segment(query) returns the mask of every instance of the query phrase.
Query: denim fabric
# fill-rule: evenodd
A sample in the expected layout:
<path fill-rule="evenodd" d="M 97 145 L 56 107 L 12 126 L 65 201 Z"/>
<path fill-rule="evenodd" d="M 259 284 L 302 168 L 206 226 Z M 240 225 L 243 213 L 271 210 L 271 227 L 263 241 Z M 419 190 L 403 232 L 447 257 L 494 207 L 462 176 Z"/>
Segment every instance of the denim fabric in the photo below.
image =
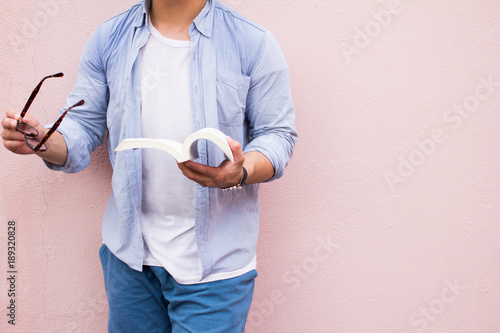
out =
<path fill-rule="evenodd" d="M 218 333 L 222 332 L 233 333 L 244 332 L 247 317 L 253 295 L 255 278 L 257 274 L 255 270 L 234 278 L 212 282 L 189 285 L 178 284 L 164 268 L 145 266 L 141 272 L 132 269 L 113 255 L 104 244 L 99 253 L 103 269 L 105 284 L 109 305 L 108 332 L 113 333 L 162 333 L 166 332 L 181 333 L 187 332 L 196 333 Z"/>

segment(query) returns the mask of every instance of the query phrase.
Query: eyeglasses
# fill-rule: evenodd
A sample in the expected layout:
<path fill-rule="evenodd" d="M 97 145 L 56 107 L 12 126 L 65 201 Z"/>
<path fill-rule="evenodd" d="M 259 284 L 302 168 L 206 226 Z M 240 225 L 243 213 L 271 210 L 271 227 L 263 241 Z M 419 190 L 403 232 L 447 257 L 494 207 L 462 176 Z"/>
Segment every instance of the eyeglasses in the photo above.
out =
<path fill-rule="evenodd" d="M 79 106 L 84 104 L 84 99 L 66 109 L 62 115 L 58 119 L 46 134 L 41 141 L 37 139 L 39 132 L 33 127 L 27 124 L 23 123 L 23 118 L 26 114 L 33 101 L 38 93 L 44 81 L 49 78 L 59 77 L 63 77 L 65 75 L 62 73 L 58 73 L 56 74 L 47 76 L 42 79 L 32 92 L 21 113 L 20 118 L 17 123 L 16 129 L 24 135 L 26 144 L 34 151 L 40 151 L 42 152 L 47 150 L 45 143 L 55 131 L 59 126 L 68 111 L 75 107 Z"/>

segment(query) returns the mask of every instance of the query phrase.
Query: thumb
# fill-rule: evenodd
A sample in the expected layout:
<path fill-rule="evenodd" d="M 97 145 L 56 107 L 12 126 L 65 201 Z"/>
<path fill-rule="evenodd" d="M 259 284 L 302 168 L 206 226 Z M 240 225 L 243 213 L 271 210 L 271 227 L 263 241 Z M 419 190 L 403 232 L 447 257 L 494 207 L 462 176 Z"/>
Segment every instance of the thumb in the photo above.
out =
<path fill-rule="evenodd" d="M 240 143 L 229 136 L 226 137 L 226 138 L 230 148 L 233 154 L 235 164 L 239 163 L 243 163 L 245 159 L 243 151 Z"/>
<path fill-rule="evenodd" d="M 25 124 L 29 125 L 37 129 L 38 131 L 41 127 L 42 129 L 42 126 L 39 121 L 35 118 L 30 116 L 26 116 L 22 118 L 22 122 Z"/>

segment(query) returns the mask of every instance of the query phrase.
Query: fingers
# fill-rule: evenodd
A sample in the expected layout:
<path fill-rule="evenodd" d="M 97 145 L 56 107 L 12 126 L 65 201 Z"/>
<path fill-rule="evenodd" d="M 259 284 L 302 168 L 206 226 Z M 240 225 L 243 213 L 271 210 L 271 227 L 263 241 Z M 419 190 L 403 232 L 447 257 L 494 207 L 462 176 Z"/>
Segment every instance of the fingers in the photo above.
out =
<path fill-rule="evenodd" d="M 199 175 L 204 178 L 211 178 L 215 177 L 217 172 L 217 168 L 201 164 L 192 161 L 188 161 L 183 164 L 189 169 L 189 170 Z"/>
<path fill-rule="evenodd" d="M 3 130 L 14 131 L 16 130 L 16 127 L 17 121 L 11 118 L 4 118 L 1 123 Z"/>
<path fill-rule="evenodd" d="M 178 163 L 178 167 L 187 178 L 205 187 L 228 187 L 237 184 L 241 178 L 243 172 L 242 167 L 245 160 L 245 156 L 239 142 L 228 136 L 226 138 L 229 146 L 233 154 L 234 162 L 227 160 L 223 161 L 218 167 L 214 167 L 201 164 L 192 161 L 188 161 L 183 163 Z"/>
<path fill-rule="evenodd" d="M 15 140 L 3 140 L 4 147 L 14 153 L 21 154 L 30 154 L 34 152 L 26 145 L 24 139 L 23 141 Z"/>
<path fill-rule="evenodd" d="M 22 122 L 31 126 L 35 128 L 39 132 L 41 132 L 42 127 L 38 121 L 38 120 L 29 116 L 25 116 L 24 118 L 23 116 Z"/>
<path fill-rule="evenodd" d="M 241 163 L 241 165 L 242 165 L 245 158 L 244 155 L 241 145 L 239 142 L 233 139 L 229 136 L 226 137 L 226 138 L 230 148 L 233 154 L 235 164 Z"/>
<path fill-rule="evenodd" d="M 192 162 L 187 162 L 183 163 L 178 163 L 178 166 L 184 175 L 184 176 L 193 181 L 204 187 L 215 187 L 216 183 L 206 172 L 202 167 L 208 167 L 206 166 Z"/>
<path fill-rule="evenodd" d="M 14 110 L 8 110 L 6 113 L 6 117 L 1 121 L 2 129 L 1 137 L 5 140 L 24 140 L 24 135 L 23 137 L 22 133 L 18 132 L 16 128 L 17 123 L 17 119 L 19 119 L 19 114 Z"/>
<path fill-rule="evenodd" d="M 15 130 L 15 126 L 14 125 L 14 130 L 6 129 L 4 128 L 1 133 L 1 137 L 5 142 L 5 140 L 10 141 L 20 141 L 24 142 L 25 139 L 23 134 Z"/>
<path fill-rule="evenodd" d="M 5 148 L 15 153 L 20 154 L 30 154 L 34 152 L 25 144 L 25 139 L 23 134 L 16 130 L 17 121 L 19 118 L 19 113 L 14 110 L 9 110 L 6 112 L 6 116 L 1 122 L 2 129 L 1 136 Z M 35 123 L 38 125 L 38 122 Z"/>
<path fill-rule="evenodd" d="M 11 130 L 15 130 L 16 128 L 17 121 L 20 117 L 19 113 L 16 110 L 10 109 L 6 111 L 6 116 L 1 122 L 3 129 Z"/>
<path fill-rule="evenodd" d="M 19 154 L 33 154 L 34 152 L 26 145 L 25 141 L 24 136 L 21 135 L 21 140 L 16 137 L 12 138 L 7 131 L 3 130 L 1 135 L 3 140 L 3 143 L 4 147 L 14 153 Z"/>
<path fill-rule="evenodd" d="M 19 112 L 13 109 L 10 109 L 6 111 L 6 115 L 8 119 L 9 118 L 13 119 L 17 121 L 20 117 L 20 116 Z"/>

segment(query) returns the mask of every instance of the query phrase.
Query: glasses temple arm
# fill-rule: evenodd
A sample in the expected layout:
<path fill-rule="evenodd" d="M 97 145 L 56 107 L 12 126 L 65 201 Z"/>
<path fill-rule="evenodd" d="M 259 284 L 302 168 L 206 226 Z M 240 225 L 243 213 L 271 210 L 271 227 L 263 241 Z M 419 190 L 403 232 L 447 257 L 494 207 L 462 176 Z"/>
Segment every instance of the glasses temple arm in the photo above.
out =
<path fill-rule="evenodd" d="M 56 77 L 61 77 L 65 74 L 61 73 L 57 73 L 57 74 L 47 76 L 42 79 L 32 92 L 22 111 L 20 115 L 20 119 L 22 119 L 31 105 L 34 99 L 38 93 L 44 81 L 49 78 Z"/>
<path fill-rule="evenodd" d="M 79 102 L 74 105 L 70 107 L 63 113 L 49 130 L 43 138 L 37 145 L 37 146 L 32 149 L 37 152 L 56 130 L 58 128 L 68 111 L 76 107 L 84 104 L 84 100 L 80 100 Z"/>

